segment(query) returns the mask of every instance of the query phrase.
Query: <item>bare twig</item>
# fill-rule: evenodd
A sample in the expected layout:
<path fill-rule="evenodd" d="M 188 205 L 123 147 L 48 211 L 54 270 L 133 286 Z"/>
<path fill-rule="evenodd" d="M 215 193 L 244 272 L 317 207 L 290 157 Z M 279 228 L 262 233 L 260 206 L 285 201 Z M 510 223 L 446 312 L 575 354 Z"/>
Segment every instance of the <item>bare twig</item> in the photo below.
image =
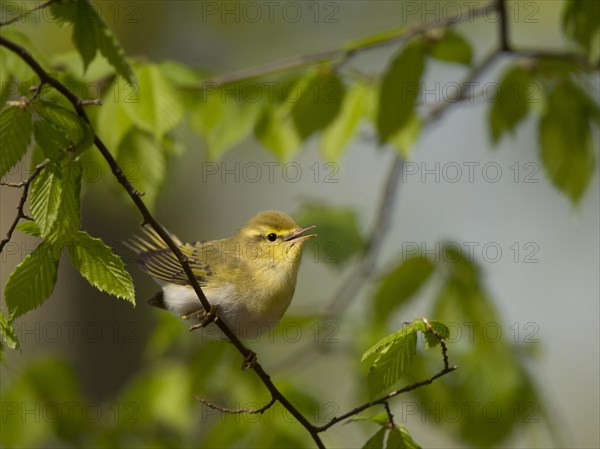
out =
<path fill-rule="evenodd" d="M 246 409 L 242 408 L 238 409 L 233 409 L 227 408 L 216 403 L 208 401 L 198 396 L 195 396 L 197 400 L 212 409 L 220 411 L 227 414 L 263 414 L 267 410 L 274 405 L 277 400 L 275 397 L 272 397 L 270 401 L 262 407 L 257 409 Z"/>
<path fill-rule="evenodd" d="M 391 392 L 375 400 L 365 403 L 339 416 L 332 419 L 327 423 L 316 428 L 318 432 L 322 432 L 336 424 L 362 412 L 363 411 L 375 405 L 384 404 L 390 399 L 396 396 L 430 384 L 439 378 L 457 369 L 457 366 L 450 366 L 452 367 L 445 368 L 436 374 L 426 379 L 409 385 L 397 390 Z"/>
<path fill-rule="evenodd" d="M 2 185 L 18 188 L 24 188 L 17 206 L 17 214 L 5 236 L 0 242 L 0 253 L 1 253 L 6 244 L 10 241 L 16 227 L 21 219 L 31 219 L 24 212 L 24 206 L 28 196 L 30 186 L 33 181 L 50 161 L 47 159 L 37 165 L 31 174 L 26 180 L 19 183 L 10 183 L 2 182 Z"/>

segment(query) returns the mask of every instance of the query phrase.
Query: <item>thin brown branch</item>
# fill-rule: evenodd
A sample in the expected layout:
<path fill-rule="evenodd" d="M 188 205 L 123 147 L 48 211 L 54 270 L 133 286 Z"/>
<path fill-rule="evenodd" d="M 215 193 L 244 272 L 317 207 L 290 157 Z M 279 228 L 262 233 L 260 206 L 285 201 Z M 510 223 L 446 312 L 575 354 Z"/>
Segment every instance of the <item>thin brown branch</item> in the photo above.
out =
<path fill-rule="evenodd" d="M 208 401 L 196 395 L 196 399 L 203 404 L 212 409 L 220 411 L 227 414 L 263 414 L 267 410 L 273 406 L 277 400 L 275 397 L 272 397 L 270 401 L 262 407 L 257 409 L 244 409 L 246 408 L 233 409 L 227 408 L 219 404 L 214 402 Z"/>
<path fill-rule="evenodd" d="M 29 14 L 34 12 L 45 8 L 57 0 L 49 0 L 44 2 L 29 10 L 22 12 L 22 13 L 3 22 L 0 22 L 0 27 L 6 26 L 14 23 L 24 19 Z"/>
<path fill-rule="evenodd" d="M 5 246 L 12 238 L 15 229 L 21 219 L 31 219 L 24 212 L 24 208 L 28 195 L 30 186 L 33 181 L 41 172 L 44 168 L 50 162 L 46 159 L 35 167 L 35 168 L 31 174 L 26 180 L 19 183 L 8 183 L 2 182 L 2 185 L 19 188 L 24 188 L 17 206 L 17 214 L 8 230 L 6 235 L 0 242 L 0 253 L 2 252 Z"/>
<path fill-rule="evenodd" d="M 263 65 L 232 72 L 227 74 L 220 75 L 211 79 L 203 81 L 200 85 L 184 86 L 189 89 L 200 89 L 213 88 L 237 82 L 246 81 L 312 65 L 316 65 L 327 62 L 345 63 L 358 54 L 365 51 L 405 41 L 433 30 L 472 20 L 487 13 L 493 12 L 496 6 L 493 2 L 478 8 L 469 9 L 439 21 L 425 23 L 409 28 L 399 28 L 396 34 L 392 33 L 384 39 L 369 41 L 351 47 L 329 50 L 306 55 L 301 55 L 276 61 Z"/>
<path fill-rule="evenodd" d="M 411 384 L 400 389 L 387 394 L 373 401 L 361 405 L 337 417 L 335 417 L 323 426 L 317 427 L 319 432 L 325 431 L 330 427 L 375 405 L 384 404 L 388 416 L 389 424 L 393 427 L 393 416 L 389 407 L 388 400 L 398 395 L 405 393 L 430 384 L 437 379 L 457 369 L 457 366 L 449 366 L 447 352 L 447 348 L 444 340 L 440 334 L 433 328 L 425 317 L 421 317 L 426 326 L 428 331 L 435 335 L 439 340 L 442 350 L 444 366 L 442 370 L 436 374 L 422 381 Z"/>
<path fill-rule="evenodd" d="M 187 276 L 190 283 L 206 312 L 211 311 L 211 305 L 200 287 L 198 281 L 184 255 L 171 236 L 154 217 L 150 212 L 141 198 L 139 193 L 132 185 L 100 137 L 94 131 L 94 143 L 108 164 L 113 174 L 126 191 L 143 217 L 143 221 L 151 226 L 161 237 L 165 243 L 177 258 Z M 93 129 L 89 118 L 83 106 L 81 99 L 57 79 L 51 76 L 32 56 L 26 49 L 0 35 L 0 44 L 19 55 L 22 60 L 27 63 L 40 79 L 40 81 L 53 87 L 71 103 L 79 117 L 83 119 Z M 257 361 L 252 367 L 272 396 L 286 408 L 310 434 L 316 444 L 320 449 L 325 447 L 319 436 L 315 426 L 281 393 L 259 363 Z M 214 322 L 244 357 L 250 356 L 251 352 L 222 320 L 218 319 Z"/>
<path fill-rule="evenodd" d="M 406 386 L 400 389 L 391 392 L 375 400 L 363 404 L 337 417 L 335 417 L 325 424 L 316 428 L 319 433 L 325 431 L 334 425 L 351 417 L 360 413 L 369 408 L 379 404 L 385 404 L 390 399 L 401 394 L 409 392 L 432 383 L 437 379 L 457 369 L 457 365 L 451 367 L 445 368 L 436 374 L 426 379 Z"/>

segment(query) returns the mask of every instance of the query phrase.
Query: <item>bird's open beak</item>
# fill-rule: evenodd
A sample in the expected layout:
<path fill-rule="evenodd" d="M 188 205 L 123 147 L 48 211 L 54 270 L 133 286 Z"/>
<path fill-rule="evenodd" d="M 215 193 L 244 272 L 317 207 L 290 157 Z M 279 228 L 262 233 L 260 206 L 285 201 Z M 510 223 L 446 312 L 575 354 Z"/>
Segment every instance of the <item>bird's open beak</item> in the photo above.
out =
<path fill-rule="evenodd" d="M 303 227 L 305 228 L 299 228 L 291 233 L 286 239 L 286 241 L 301 242 L 305 241 L 317 236 L 317 234 L 301 235 L 306 231 L 315 228 L 314 224 L 313 226 Z"/>

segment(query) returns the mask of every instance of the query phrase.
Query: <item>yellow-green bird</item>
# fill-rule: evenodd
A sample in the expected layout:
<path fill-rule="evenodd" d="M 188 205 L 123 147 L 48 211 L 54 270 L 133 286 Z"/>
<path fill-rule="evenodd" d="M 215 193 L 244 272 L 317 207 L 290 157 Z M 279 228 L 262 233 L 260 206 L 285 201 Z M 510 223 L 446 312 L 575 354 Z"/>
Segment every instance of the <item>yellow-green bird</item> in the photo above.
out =
<path fill-rule="evenodd" d="M 290 304 L 295 290 L 303 243 L 316 235 L 303 233 L 315 226 L 300 228 L 288 214 L 277 211 L 263 211 L 253 217 L 231 237 L 225 239 L 184 244 L 177 237 L 171 236 L 189 261 L 191 268 L 211 305 L 216 306 L 216 314 L 241 338 L 258 335 L 274 327 L 280 320 Z M 198 322 L 193 328 L 202 327 L 206 321 L 204 310 L 178 260 L 156 232 L 146 225 L 143 236 L 136 236 L 126 243 L 137 253 L 137 260 L 141 267 L 162 286 L 162 291 L 150 300 L 149 304 L 169 310 L 184 319 L 197 318 Z"/>

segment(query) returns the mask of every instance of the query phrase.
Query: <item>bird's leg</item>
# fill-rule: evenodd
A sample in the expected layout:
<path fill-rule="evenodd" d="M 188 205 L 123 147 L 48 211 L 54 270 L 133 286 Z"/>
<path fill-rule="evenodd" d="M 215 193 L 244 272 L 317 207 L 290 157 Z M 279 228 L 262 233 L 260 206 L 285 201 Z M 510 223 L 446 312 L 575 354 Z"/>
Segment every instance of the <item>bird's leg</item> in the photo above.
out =
<path fill-rule="evenodd" d="M 217 317 L 216 313 L 217 311 L 217 306 L 211 304 L 209 312 L 207 312 L 202 308 L 189 314 L 183 315 L 181 317 L 182 319 L 187 320 L 192 317 L 197 317 L 200 322 L 191 326 L 189 330 L 192 331 L 199 328 L 204 328 L 209 324 L 215 321 Z"/>
<path fill-rule="evenodd" d="M 252 368 L 256 365 L 257 361 L 257 356 L 255 352 L 249 349 L 249 353 L 244 357 L 244 360 L 241 367 L 242 370 L 247 370 Z"/>

